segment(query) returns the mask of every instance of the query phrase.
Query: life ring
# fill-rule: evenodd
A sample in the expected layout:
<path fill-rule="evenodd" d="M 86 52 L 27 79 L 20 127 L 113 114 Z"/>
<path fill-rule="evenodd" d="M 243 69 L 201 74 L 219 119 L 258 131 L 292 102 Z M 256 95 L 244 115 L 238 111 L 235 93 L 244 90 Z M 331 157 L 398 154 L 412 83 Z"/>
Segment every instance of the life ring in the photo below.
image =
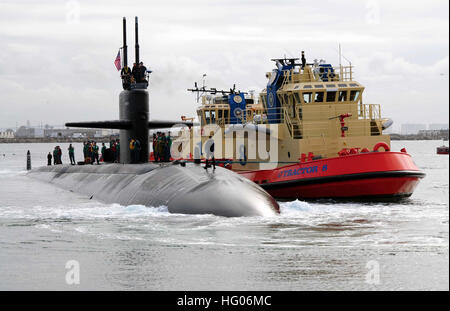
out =
<path fill-rule="evenodd" d="M 378 149 L 381 147 L 383 147 L 385 151 L 385 152 L 389 152 L 390 150 L 389 146 L 386 143 L 382 142 L 378 142 L 378 143 L 374 145 L 373 150 L 374 152 L 378 152 Z"/>

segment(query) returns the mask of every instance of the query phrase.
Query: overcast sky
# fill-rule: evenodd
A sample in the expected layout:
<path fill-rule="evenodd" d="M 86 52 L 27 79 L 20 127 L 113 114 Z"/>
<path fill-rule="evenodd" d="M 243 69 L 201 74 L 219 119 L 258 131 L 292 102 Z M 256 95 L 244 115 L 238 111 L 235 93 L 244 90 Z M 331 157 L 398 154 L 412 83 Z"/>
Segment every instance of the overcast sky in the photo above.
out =
<path fill-rule="evenodd" d="M 338 66 L 338 43 L 341 43 L 344 56 L 355 66 L 355 79 L 366 87 L 364 103 L 381 104 L 383 116 L 392 118 L 397 126 L 403 123 L 449 123 L 449 0 L 407 1 L 348 0 L 332 1 L 249 0 L 205 1 L 57 1 L 0 1 L 0 129 L 25 124 L 28 119 L 32 125 L 45 124 L 63 124 L 69 121 L 105 120 L 118 118 L 118 96 L 121 90 L 121 81 L 113 63 L 122 41 L 122 16 L 128 17 L 129 64 L 134 60 L 134 16 L 139 15 L 141 58 L 153 72 L 150 81 L 150 107 L 151 119 L 179 119 L 180 115 L 194 116 L 196 105 L 195 96 L 185 90 L 207 73 L 207 86 L 228 89 L 235 83 L 240 90 L 262 90 L 266 83 L 265 73 L 275 67 L 270 58 L 299 56 L 301 50 L 305 51 L 307 59 L 324 59 Z"/>

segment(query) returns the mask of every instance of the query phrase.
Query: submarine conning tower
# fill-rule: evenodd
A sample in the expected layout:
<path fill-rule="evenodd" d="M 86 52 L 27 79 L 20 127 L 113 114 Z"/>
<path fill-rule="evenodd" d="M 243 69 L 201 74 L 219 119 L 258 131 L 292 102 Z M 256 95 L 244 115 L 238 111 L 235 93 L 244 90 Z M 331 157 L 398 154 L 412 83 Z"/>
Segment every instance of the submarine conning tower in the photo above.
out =
<path fill-rule="evenodd" d="M 128 145 L 132 138 L 139 140 L 141 148 L 139 156 L 139 163 L 143 163 L 148 162 L 149 154 L 149 129 L 148 125 L 149 115 L 149 93 L 144 89 L 134 89 L 132 90 L 124 90 L 120 93 L 119 100 L 119 116 L 120 120 L 127 120 L 131 121 L 132 125 L 129 129 L 124 129 L 120 130 L 120 140 L 121 144 L 120 155 L 120 163 L 131 163 L 132 161 Z"/>
<path fill-rule="evenodd" d="M 169 128 L 175 126 L 186 126 L 191 127 L 193 122 L 149 120 L 149 95 L 147 91 L 148 83 L 148 71 L 146 71 L 143 81 L 135 81 L 135 83 L 123 83 L 124 90 L 119 94 L 119 120 L 107 121 L 79 122 L 72 122 L 64 124 L 69 127 L 116 129 L 120 129 L 120 163 L 127 164 L 132 163 L 131 153 L 129 149 L 129 144 L 132 139 L 139 140 L 140 144 L 139 163 L 144 163 L 148 162 L 149 156 L 149 130 L 154 129 Z M 126 18 L 123 16 L 123 44 L 122 48 L 123 62 L 121 69 L 128 66 L 126 34 Z M 139 65 L 138 21 L 138 17 L 135 17 L 135 62 Z"/>

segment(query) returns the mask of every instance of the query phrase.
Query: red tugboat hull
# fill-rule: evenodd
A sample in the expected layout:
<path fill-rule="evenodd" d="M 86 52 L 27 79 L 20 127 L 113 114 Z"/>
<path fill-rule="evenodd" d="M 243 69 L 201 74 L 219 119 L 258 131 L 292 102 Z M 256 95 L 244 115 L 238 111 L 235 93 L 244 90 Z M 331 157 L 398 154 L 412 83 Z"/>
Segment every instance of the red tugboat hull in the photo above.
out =
<path fill-rule="evenodd" d="M 391 199 L 411 196 L 419 181 L 425 174 L 418 169 L 409 154 L 402 152 L 389 152 L 371 152 L 310 161 L 281 167 L 273 170 L 245 171 L 239 173 L 257 183 L 274 197 L 279 200 L 306 199 L 333 198 L 352 199 Z"/>

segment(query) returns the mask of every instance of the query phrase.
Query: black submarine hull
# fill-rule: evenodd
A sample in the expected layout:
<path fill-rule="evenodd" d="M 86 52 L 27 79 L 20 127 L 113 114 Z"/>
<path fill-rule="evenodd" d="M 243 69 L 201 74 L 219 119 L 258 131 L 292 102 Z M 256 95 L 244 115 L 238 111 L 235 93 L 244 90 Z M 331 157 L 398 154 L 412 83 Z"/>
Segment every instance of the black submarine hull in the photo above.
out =
<path fill-rule="evenodd" d="M 83 194 L 106 203 L 118 203 L 122 205 L 132 205 L 137 204 L 152 207 L 167 206 L 169 213 L 194 214 L 213 214 L 219 216 L 233 217 L 248 216 L 271 216 L 279 213 L 279 207 L 276 201 L 264 190 L 254 183 L 226 169 L 218 167 L 214 170 L 210 168 L 206 169 L 201 165 L 189 163 L 183 165 L 170 163 L 163 164 L 146 163 L 138 165 L 116 164 L 72 166 L 68 165 L 46 166 L 31 170 L 27 175 L 33 178 L 51 183 L 64 189 Z"/>

